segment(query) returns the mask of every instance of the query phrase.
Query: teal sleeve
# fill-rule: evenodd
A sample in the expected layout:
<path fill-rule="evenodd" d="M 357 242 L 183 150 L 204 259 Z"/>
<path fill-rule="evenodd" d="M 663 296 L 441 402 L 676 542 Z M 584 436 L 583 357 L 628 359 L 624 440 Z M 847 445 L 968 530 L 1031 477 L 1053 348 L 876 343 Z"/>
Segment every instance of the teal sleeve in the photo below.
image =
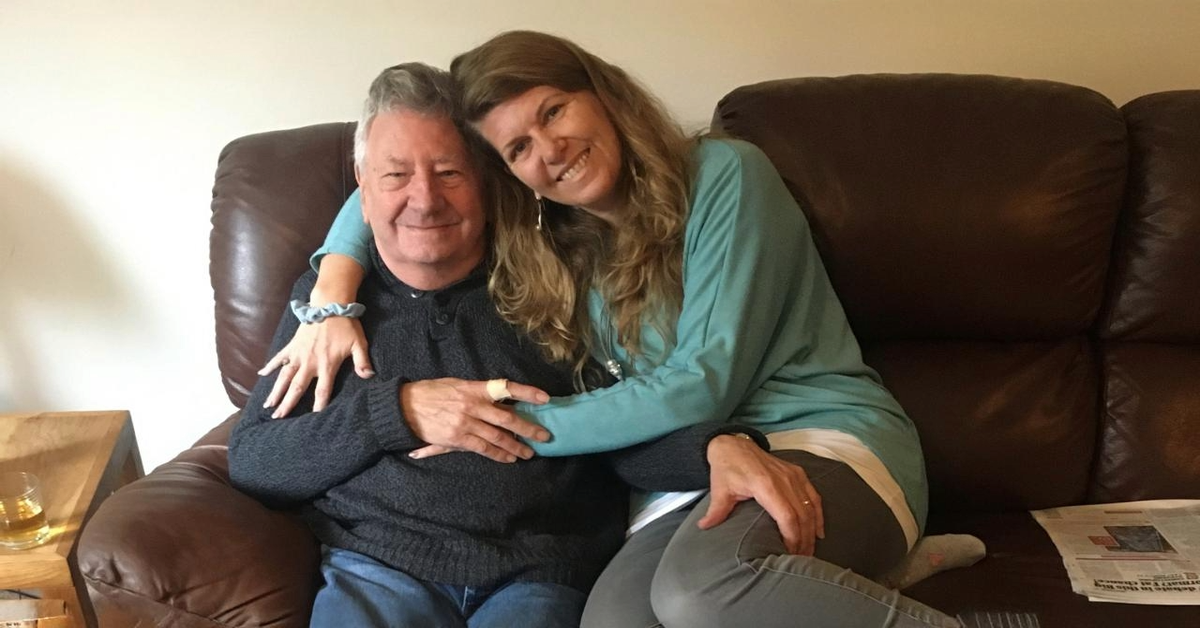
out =
<path fill-rule="evenodd" d="M 608 388 L 566 398 L 555 398 L 545 405 L 518 404 L 519 413 L 546 428 L 553 436 L 549 443 L 529 443 L 540 455 L 559 456 L 610 450 L 642 442 L 700 422 L 728 420 L 741 401 L 788 361 L 770 353 L 770 346 L 785 327 L 785 317 L 805 317 L 807 313 L 793 311 L 797 292 L 818 273 L 824 277 L 824 268 L 807 266 L 817 256 L 805 218 L 772 165 L 760 151 L 746 143 L 706 142 L 701 149 L 685 240 L 684 267 L 684 299 L 676 329 L 676 343 L 659 365 Z"/>
<path fill-rule="evenodd" d="M 314 270 L 319 271 L 320 262 L 324 255 L 331 253 L 345 255 L 353 258 L 364 268 L 370 267 L 369 250 L 369 242 L 372 236 L 370 229 L 363 219 L 360 190 L 356 189 L 345 202 L 330 229 L 323 244 L 310 258 L 310 264 Z"/>

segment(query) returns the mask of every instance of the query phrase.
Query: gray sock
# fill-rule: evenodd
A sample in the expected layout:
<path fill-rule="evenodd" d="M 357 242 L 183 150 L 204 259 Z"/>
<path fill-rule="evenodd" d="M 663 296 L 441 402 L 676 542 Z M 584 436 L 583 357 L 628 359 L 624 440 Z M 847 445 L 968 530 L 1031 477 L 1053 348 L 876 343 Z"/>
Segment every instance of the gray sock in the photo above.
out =
<path fill-rule="evenodd" d="M 1040 623 L 1036 614 L 1024 612 L 994 611 L 981 612 L 977 611 L 958 615 L 958 619 L 963 623 L 964 628 L 1040 628 Z"/>
<path fill-rule="evenodd" d="M 879 584 L 895 589 L 904 589 L 941 571 L 973 565 L 986 556 L 986 547 L 980 539 L 971 535 L 955 534 L 925 536 L 920 538 L 906 557 L 895 567 L 878 579 Z"/>

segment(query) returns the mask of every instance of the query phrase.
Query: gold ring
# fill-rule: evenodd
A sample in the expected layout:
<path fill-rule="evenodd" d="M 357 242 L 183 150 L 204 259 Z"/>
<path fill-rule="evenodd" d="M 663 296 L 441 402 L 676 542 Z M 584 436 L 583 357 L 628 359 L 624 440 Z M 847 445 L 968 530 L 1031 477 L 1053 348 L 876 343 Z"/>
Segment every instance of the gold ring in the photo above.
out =
<path fill-rule="evenodd" d="M 513 398 L 507 387 L 508 383 L 508 379 L 494 379 L 486 381 L 486 389 L 489 396 L 493 401 L 502 401 Z"/>
<path fill-rule="evenodd" d="M 805 506 L 810 505 L 813 503 L 809 500 L 804 500 L 803 503 Z"/>

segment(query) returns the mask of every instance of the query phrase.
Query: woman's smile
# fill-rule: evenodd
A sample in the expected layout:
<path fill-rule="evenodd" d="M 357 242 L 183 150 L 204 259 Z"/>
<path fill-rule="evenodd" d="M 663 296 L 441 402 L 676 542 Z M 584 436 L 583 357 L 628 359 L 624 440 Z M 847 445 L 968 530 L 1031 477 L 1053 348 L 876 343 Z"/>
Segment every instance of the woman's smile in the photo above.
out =
<path fill-rule="evenodd" d="M 556 181 L 563 182 L 572 180 L 583 170 L 587 163 L 591 151 L 584 149 L 565 172 L 559 175 Z"/>

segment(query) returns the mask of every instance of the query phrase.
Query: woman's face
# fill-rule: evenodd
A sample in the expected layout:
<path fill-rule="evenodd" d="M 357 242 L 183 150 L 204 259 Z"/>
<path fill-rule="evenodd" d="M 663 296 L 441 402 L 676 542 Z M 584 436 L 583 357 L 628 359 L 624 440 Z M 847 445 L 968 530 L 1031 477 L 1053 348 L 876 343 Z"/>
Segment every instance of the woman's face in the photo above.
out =
<path fill-rule="evenodd" d="M 609 222 L 614 222 L 623 204 L 618 188 L 622 166 L 620 142 L 615 129 L 599 99 L 590 91 L 566 92 L 550 86 L 538 86 L 495 107 L 477 125 L 478 130 L 499 153 L 515 176 L 534 191 L 558 203 L 580 207 Z"/>

